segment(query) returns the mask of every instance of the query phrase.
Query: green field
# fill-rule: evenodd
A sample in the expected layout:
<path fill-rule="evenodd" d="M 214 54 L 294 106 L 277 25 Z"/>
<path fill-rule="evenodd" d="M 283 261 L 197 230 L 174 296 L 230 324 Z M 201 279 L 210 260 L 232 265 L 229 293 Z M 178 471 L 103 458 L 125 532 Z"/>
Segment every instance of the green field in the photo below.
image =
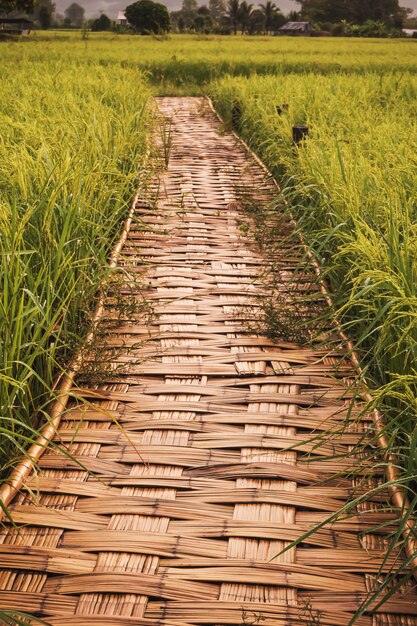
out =
<path fill-rule="evenodd" d="M 303 74 L 310 72 L 332 75 L 336 73 L 361 75 L 370 71 L 380 74 L 401 73 L 417 73 L 417 47 L 414 41 L 397 39 L 391 40 L 312 38 L 265 37 L 198 35 L 179 35 L 142 37 L 100 33 L 89 33 L 87 39 L 83 39 L 79 32 L 63 31 L 34 31 L 26 41 L 8 44 L 2 43 L 2 57 L 6 60 L 14 57 L 18 62 L 24 63 L 25 59 L 48 63 L 52 60 L 75 64 L 99 63 L 104 66 L 127 67 L 148 71 L 150 80 L 163 93 L 177 92 L 181 88 L 185 94 L 206 92 L 205 86 L 212 81 L 227 74 L 249 76 L 256 74 L 280 75 L 288 73 Z"/>
<path fill-rule="evenodd" d="M 280 181 L 304 234 L 316 252 L 329 279 L 349 335 L 354 339 L 366 365 L 368 378 L 376 386 L 386 385 L 386 400 L 411 385 L 417 356 L 416 217 L 417 79 L 411 74 L 377 76 L 369 72 L 359 76 L 319 75 L 310 73 L 303 76 L 259 77 L 246 79 L 226 77 L 210 87 L 219 112 L 227 119 L 234 101 L 240 101 L 242 109 L 241 134 L 262 157 Z M 291 143 L 291 128 L 294 123 L 309 125 L 310 135 L 304 146 L 295 150 Z M 289 106 L 289 113 L 278 117 L 274 106 L 285 101 Z M 400 417 L 413 431 L 414 424 L 413 413 Z"/>
<path fill-rule="evenodd" d="M 149 92 L 139 72 L 127 67 L 103 67 L 97 63 L 68 64 L 63 56 L 37 58 L 38 45 L 30 43 L 23 55 L 20 43 L 5 46 L 0 81 L 0 293 L 0 381 L 1 415 L 0 459 L 3 475 L 7 472 L 44 419 L 44 410 L 54 379 L 68 362 L 75 348 L 82 342 L 96 298 L 97 288 L 106 271 L 106 260 L 138 184 L 138 166 L 146 148 L 147 130 L 153 118 L 147 105 Z"/>
<path fill-rule="evenodd" d="M 1 44 L 0 107 L 0 223 L 1 270 L 0 339 L 3 367 L 0 373 L 2 461 L 12 464 L 31 428 L 36 426 L 53 379 L 80 338 L 102 273 L 103 264 L 137 182 L 137 167 L 154 121 L 146 102 L 150 94 L 209 94 L 226 123 L 230 123 L 232 106 L 238 103 L 242 112 L 238 130 L 274 173 L 303 232 L 332 287 L 337 316 L 356 345 L 377 406 L 383 411 L 390 440 L 404 471 L 404 483 L 415 509 L 417 374 L 416 369 L 417 347 L 417 42 L 399 40 L 310 39 L 195 36 L 144 37 L 90 34 L 86 40 L 78 32 L 33 33 L 28 40 Z M 292 144 L 291 127 L 298 122 L 310 126 L 309 139 L 297 149 Z M 278 116 L 276 105 L 289 104 L 288 112 Z"/>

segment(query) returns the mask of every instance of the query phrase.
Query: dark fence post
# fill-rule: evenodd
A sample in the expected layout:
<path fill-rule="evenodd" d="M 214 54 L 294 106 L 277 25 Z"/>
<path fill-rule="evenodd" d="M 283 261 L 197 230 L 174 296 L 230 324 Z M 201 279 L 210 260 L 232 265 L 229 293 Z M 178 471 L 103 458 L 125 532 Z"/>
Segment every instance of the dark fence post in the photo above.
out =
<path fill-rule="evenodd" d="M 307 136 L 309 132 L 309 127 L 305 125 L 294 125 L 292 129 L 293 135 L 293 141 L 296 145 L 301 143 Z"/>
<path fill-rule="evenodd" d="M 284 113 L 288 112 L 289 108 L 289 104 L 285 103 L 284 103 L 280 105 L 276 105 L 276 111 L 279 116 L 280 116 Z"/>

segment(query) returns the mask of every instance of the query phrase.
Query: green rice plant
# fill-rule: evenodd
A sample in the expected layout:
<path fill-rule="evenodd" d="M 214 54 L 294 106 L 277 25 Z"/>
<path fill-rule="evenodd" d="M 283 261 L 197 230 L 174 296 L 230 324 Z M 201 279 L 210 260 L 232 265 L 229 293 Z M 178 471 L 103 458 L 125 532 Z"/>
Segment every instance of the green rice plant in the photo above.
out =
<path fill-rule="evenodd" d="M 355 340 L 369 384 L 378 391 L 379 409 L 390 410 L 400 403 L 404 430 L 408 438 L 414 429 L 403 410 L 410 400 L 404 397 L 405 405 L 391 394 L 393 388 L 400 389 L 403 375 L 407 380 L 415 374 L 417 332 L 416 305 L 417 287 L 415 181 L 412 165 L 415 161 L 417 120 L 414 110 L 414 95 L 417 89 L 417 82 L 413 75 L 406 75 L 401 82 L 394 73 L 381 81 L 370 72 L 361 78 L 307 75 L 301 78 L 293 75 L 244 79 L 227 77 L 211 87 L 221 114 L 228 117 L 237 96 L 242 104 L 242 135 L 260 154 L 283 183 L 283 192 L 298 220 L 298 226 L 313 249 L 332 288 L 339 320 L 347 334 Z M 295 123 L 305 123 L 311 128 L 309 137 L 300 148 L 292 146 L 291 127 Z M 288 115 L 278 117 L 274 106 L 285 99 L 289 104 Z"/>
<path fill-rule="evenodd" d="M 188 95 L 206 93 L 210 84 L 226 75 L 247 77 L 260 76 L 285 76 L 290 73 L 300 79 L 311 74 L 342 78 L 365 75 L 373 71 L 377 87 L 380 79 L 384 88 L 384 79 L 394 71 L 398 72 L 397 78 L 408 73 L 416 74 L 415 53 L 415 42 L 408 40 L 333 38 L 326 39 L 256 36 L 208 36 L 172 34 L 167 38 L 111 33 L 89 33 L 88 42 L 81 40 L 80 31 L 51 31 L 34 32 L 25 41 L 2 43 L 2 58 L 14 57 L 17 69 L 28 59 L 49 63 L 59 61 L 65 65 L 66 59 L 71 59 L 80 64 L 93 67 L 97 65 L 111 69 L 119 68 L 145 72 L 149 80 L 158 92 L 165 95 L 180 94 Z M 406 86 L 407 82 L 404 77 L 400 85 Z"/>
<path fill-rule="evenodd" d="M 46 58 L 41 62 L 29 56 L 16 73 L 20 51 L 16 47 L 13 54 L 3 60 L 1 79 L 0 126 L 0 364 L 0 461 L 3 477 L 10 471 L 45 418 L 54 380 L 64 370 L 74 352 L 82 343 L 96 299 L 98 286 L 108 273 L 106 259 L 116 239 L 141 175 L 147 135 L 153 115 L 147 104 L 148 92 L 140 75 L 129 68 L 107 68 L 97 65 Z"/>
<path fill-rule="evenodd" d="M 161 146 L 161 153 L 164 165 L 167 169 L 169 162 L 172 146 L 172 119 L 164 117 L 159 120 L 159 135 Z"/>

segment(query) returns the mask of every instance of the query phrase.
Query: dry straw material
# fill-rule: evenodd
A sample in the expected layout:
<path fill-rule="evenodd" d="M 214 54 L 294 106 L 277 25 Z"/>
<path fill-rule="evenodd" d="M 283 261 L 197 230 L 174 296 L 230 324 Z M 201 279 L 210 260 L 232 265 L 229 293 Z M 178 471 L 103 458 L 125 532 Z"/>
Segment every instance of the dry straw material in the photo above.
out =
<path fill-rule="evenodd" d="M 144 289 L 132 296 L 148 299 L 156 315 L 146 324 L 125 312 L 117 325 L 117 304 L 110 297 L 104 306 L 104 344 L 115 356 L 99 382 L 79 377 L 77 395 L 62 417 L 54 443 L 25 481 L 10 508 L 17 527 L 4 527 L 0 544 L 0 608 L 33 612 L 53 626 L 169 626 L 261 624 L 265 626 L 316 625 L 345 626 L 399 556 L 385 557 L 388 536 L 395 528 L 395 513 L 386 509 L 384 493 L 287 551 L 283 549 L 378 480 L 366 464 L 351 478 L 340 474 L 354 463 L 345 457 L 370 424 L 359 420 L 360 400 L 351 408 L 354 368 L 342 343 L 324 349 L 250 334 L 242 312 L 264 288 L 262 277 L 271 262 L 261 256 L 252 238 L 239 227 L 242 217 L 235 190 L 243 183 L 264 198 L 272 188 L 260 166 L 230 133 L 221 133 L 217 118 L 200 98 L 159 98 L 158 107 L 169 122 L 170 146 L 169 165 L 154 182 L 155 203 L 137 204 L 119 263 L 126 271 L 126 292 L 131 271 L 143 278 Z M 373 605 L 356 623 L 361 626 L 417 626 L 417 596 L 413 590 L 394 593 L 382 607 Z M 282 246 L 283 285 L 304 256 L 302 245 Z M 345 423 L 344 433 L 317 446 L 317 437 L 326 430 L 337 430 Z M 305 285 L 322 297 L 312 277 Z M 306 275 L 316 273 L 307 261 Z"/>

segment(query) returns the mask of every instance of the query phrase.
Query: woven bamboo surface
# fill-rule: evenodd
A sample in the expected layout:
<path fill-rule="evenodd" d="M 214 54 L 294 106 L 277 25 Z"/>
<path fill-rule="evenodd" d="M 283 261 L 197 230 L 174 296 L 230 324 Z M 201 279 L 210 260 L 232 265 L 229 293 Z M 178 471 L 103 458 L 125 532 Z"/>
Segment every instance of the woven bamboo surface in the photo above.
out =
<path fill-rule="evenodd" d="M 359 508 L 354 516 L 324 527 L 303 543 L 273 559 L 284 547 L 366 488 L 362 475 L 348 480 L 337 475 L 348 462 L 342 458 L 368 425 L 353 424 L 359 408 L 350 412 L 352 366 L 340 346 L 332 352 L 248 333 L 242 312 L 264 288 L 261 278 L 269 262 L 239 227 L 241 216 L 235 190 L 243 183 L 262 195 L 268 186 L 263 170 L 231 134 L 221 132 L 219 121 L 201 98 L 158 98 L 159 109 L 170 122 L 172 144 L 169 165 L 153 183 L 154 204 L 139 202 L 120 264 L 126 268 L 126 293 L 132 271 L 144 279 L 144 287 L 134 295 L 151 303 L 156 315 L 146 323 L 125 312 L 116 326 L 117 304 L 108 298 L 104 339 L 107 347 L 114 349 L 114 373 L 102 374 L 101 383 L 79 379 L 78 401 L 73 401 L 62 420 L 55 440 L 10 507 L 17 528 L 5 527 L 0 539 L 0 607 L 35 613 L 54 626 L 168 626 L 260 624 L 264 626 L 317 625 L 346 626 L 368 593 L 380 583 L 378 576 L 395 516 L 375 502 Z M 393 594 L 385 605 L 358 619 L 359 626 L 417 626 L 417 595 L 412 591 Z M 302 246 L 283 244 L 279 260 L 283 283 L 303 256 Z M 312 437 L 328 428 L 336 428 L 346 419 L 354 425 L 342 435 L 318 447 Z M 376 535 L 362 533 L 380 522 L 384 524 Z M 388 570 L 396 557 L 390 557 L 383 569 Z M 307 289 L 319 289 L 312 280 Z"/>

